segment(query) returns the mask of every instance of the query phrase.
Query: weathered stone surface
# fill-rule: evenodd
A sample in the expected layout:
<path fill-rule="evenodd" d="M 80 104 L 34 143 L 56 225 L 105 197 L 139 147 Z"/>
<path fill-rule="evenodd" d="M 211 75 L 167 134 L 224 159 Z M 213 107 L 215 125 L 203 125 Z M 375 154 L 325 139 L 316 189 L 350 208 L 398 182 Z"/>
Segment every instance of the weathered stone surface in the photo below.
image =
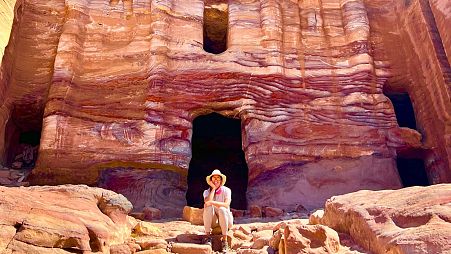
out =
<path fill-rule="evenodd" d="M 145 207 L 153 207 L 159 209 L 165 218 L 177 217 L 181 217 L 182 213 L 182 207 L 187 203 L 184 196 L 186 183 L 186 179 L 182 178 L 179 174 L 170 171 L 162 170 L 151 170 L 147 169 L 135 170 L 132 168 L 116 168 L 103 171 L 98 182 L 99 187 L 109 189 L 122 194 L 128 198 L 134 204 L 134 211 L 142 211 L 145 219 L 146 219 Z"/>
<path fill-rule="evenodd" d="M 451 8 L 450 4 L 445 1 L 441 0 L 431 0 L 429 2 L 434 18 L 435 24 L 436 22 L 436 27 L 440 36 L 448 61 L 448 63 L 451 63 L 451 32 L 449 28 L 449 24 L 451 24 Z"/>
<path fill-rule="evenodd" d="M 279 245 L 282 237 L 284 234 L 284 230 L 280 229 L 278 230 L 276 230 L 273 235 L 270 239 L 269 241 L 269 245 L 272 249 L 277 250 L 279 249 Z"/>
<path fill-rule="evenodd" d="M 451 184 L 441 184 L 427 187 L 412 187 L 399 190 L 369 191 L 365 190 L 354 193 L 331 198 L 326 204 L 324 217 L 320 222 L 341 232 L 349 233 L 356 242 L 375 253 L 445 253 L 451 249 Z"/>
<path fill-rule="evenodd" d="M 156 239 L 152 237 L 148 238 L 140 238 L 135 241 L 140 246 L 142 250 L 155 249 L 165 249 L 167 248 L 167 244 L 166 240 L 162 239 Z"/>
<path fill-rule="evenodd" d="M 313 225 L 318 224 L 322 223 L 321 222 L 321 220 L 324 216 L 324 210 L 322 209 L 320 209 L 316 211 L 309 216 L 309 223 Z"/>
<path fill-rule="evenodd" d="M 262 210 L 260 206 L 256 205 L 251 205 L 249 209 L 249 214 L 251 217 L 258 218 L 262 217 Z"/>
<path fill-rule="evenodd" d="M 0 2 L 0 57 L 0 65 L 2 62 L 3 57 L 4 53 L 4 50 L 9 40 L 11 29 L 12 31 L 12 27 L 14 16 L 14 8 L 16 1 L 17 0 L 5 0 Z"/>
<path fill-rule="evenodd" d="M 340 241 L 337 232 L 325 226 L 321 225 L 299 225 L 301 226 L 288 225 L 284 231 L 284 253 L 288 254 L 301 253 L 299 252 L 308 253 L 338 253 L 340 248 Z"/>
<path fill-rule="evenodd" d="M 414 155 L 425 159 L 425 164 L 430 183 L 447 183 L 451 181 L 451 172 L 450 168 L 451 156 L 450 144 L 451 140 L 449 124 L 451 105 L 449 85 L 451 81 L 451 69 L 449 64 L 450 38 L 449 26 L 450 10 L 448 1 L 436 0 L 427 1 L 419 0 L 404 1 L 390 0 L 364 0 L 368 14 L 371 30 L 371 42 L 374 47 L 373 54 L 378 75 L 387 79 L 383 88 L 390 92 L 406 92 L 411 99 L 414 108 L 417 127 L 423 134 L 422 145 L 426 152 Z"/>
<path fill-rule="evenodd" d="M 122 195 L 98 188 L 93 188 L 85 186 L 65 185 L 66 186 L 20 187 L 14 187 L 8 188 L 0 186 L 0 252 L 37 253 L 69 253 L 65 249 L 77 249 L 82 251 L 107 252 L 112 245 L 123 244 L 131 234 L 131 227 L 127 222 L 126 215 L 131 209 L 131 204 Z M 56 248 L 53 251 L 47 248 Z"/>
<path fill-rule="evenodd" d="M 142 221 L 138 222 L 134 228 L 134 232 L 139 235 L 154 236 L 160 236 L 162 233 L 160 228 L 159 228 L 154 224 L 147 222 Z"/>
<path fill-rule="evenodd" d="M 166 251 L 168 250 L 164 249 L 155 249 L 151 250 L 146 250 L 138 252 L 136 253 L 143 254 L 167 254 L 171 253 Z"/>
<path fill-rule="evenodd" d="M 201 235 L 195 234 L 180 234 L 176 236 L 176 241 L 182 243 L 189 243 L 200 244 L 206 241 L 205 237 L 206 238 L 205 234 Z"/>
<path fill-rule="evenodd" d="M 196 208 L 192 207 L 186 206 L 183 209 L 183 219 L 195 225 L 203 225 L 203 209 Z"/>
<path fill-rule="evenodd" d="M 166 251 L 168 250 L 164 249 L 156 249 L 152 250 L 146 250 L 138 252 L 136 253 L 143 254 L 167 254 L 171 253 Z"/>
<path fill-rule="evenodd" d="M 283 215 L 284 213 L 284 211 L 283 210 L 279 208 L 269 207 L 265 207 L 264 209 L 264 213 L 266 217 L 279 217 Z"/>
<path fill-rule="evenodd" d="M 131 254 L 133 253 L 130 248 L 127 244 L 117 244 L 119 245 L 115 245 L 111 246 L 110 251 L 111 254 Z"/>
<path fill-rule="evenodd" d="M 208 254 L 212 253 L 212 251 L 211 246 L 207 245 L 194 244 L 190 243 L 174 243 L 171 248 L 171 252 L 175 253 L 184 254 Z"/>
<path fill-rule="evenodd" d="M 159 209 L 151 207 L 145 207 L 143 208 L 144 218 L 147 220 L 157 220 L 161 219 L 161 211 Z"/>
<path fill-rule="evenodd" d="M 249 240 L 253 239 L 253 237 L 249 235 L 246 234 L 240 230 L 236 230 L 233 232 L 233 236 L 236 238 L 243 240 L 245 240 L 249 241 Z"/>
<path fill-rule="evenodd" d="M 239 230 L 246 234 L 246 235 L 250 235 L 252 233 L 252 229 L 248 226 L 246 225 L 242 225 L 240 226 L 239 226 L 238 230 Z"/>
<path fill-rule="evenodd" d="M 246 211 L 244 210 L 240 210 L 231 208 L 231 212 L 232 212 L 234 218 L 239 218 L 245 216 Z"/>
<path fill-rule="evenodd" d="M 253 243 L 251 247 L 253 249 L 261 249 L 265 246 L 269 246 L 269 240 L 272 238 L 273 234 L 273 230 L 264 230 L 260 231 L 252 233 L 253 239 Z"/>
<path fill-rule="evenodd" d="M 401 188 L 395 162 L 398 153 L 413 153 L 424 156 L 430 182 L 450 182 L 451 138 L 449 124 L 451 106 L 449 90 L 449 33 L 446 28 L 450 13 L 442 1 L 353 0 L 307 1 L 233 1 L 228 4 L 228 21 L 227 50 L 218 56 L 203 51 L 203 17 L 205 2 L 200 0 L 126 1 L 32 0 L 18 3 L 9 45 L 6 49 L 0 72 L 0 141 L 0 163 L 5 163 L 9 148 L 15 145 L 11 134 L 30 129 L 42 132 L 38 163 L 31 181 L 40 184 L 83 183 L 101 186 L 124 194 L 134 204 L 137 212 L 146 206 L 159 208 L 166 217 L 179 216 L 185 204 L 187 170 L 191 156 L 192 123 L 195 117 L 211 112 L 242 119 L 243 149 L 249 169 L 247 203 L 276 207 L 291 211 L 300 203 L 308 210 L 320 207 L 329 196 L 365 189 Z M 384 90 L 408 91 L 412 99 L 422 135 L 398 126 L 392 105 L 384 94 Z"/>
<path fill-rule="evenodd" d="M 263 230 L 255 232 L 252 233 L 253 239 L 254 241 L 259 238 L 266 237 L 271 237 L 273 234 L 273 230 L 271 229 L 267 229 L 269 230 Z"/>
<path fill-rule="evenodd" d="M 268 254 L 268 251 L 263 249 L 238 249 L 236 253 L 239 254 Z"/>

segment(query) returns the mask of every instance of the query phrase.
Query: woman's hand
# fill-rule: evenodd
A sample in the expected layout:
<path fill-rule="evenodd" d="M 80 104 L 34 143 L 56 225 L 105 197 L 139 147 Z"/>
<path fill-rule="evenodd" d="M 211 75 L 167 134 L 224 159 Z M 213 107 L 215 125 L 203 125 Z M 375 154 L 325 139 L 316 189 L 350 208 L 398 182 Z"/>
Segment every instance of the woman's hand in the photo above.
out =
<path fill-rule="evenodd" d="M 216 190 L 216 186 L 214 184 L 210 179 L 208 182 L 208 184 L 212 189 L 214 192 Z"/>

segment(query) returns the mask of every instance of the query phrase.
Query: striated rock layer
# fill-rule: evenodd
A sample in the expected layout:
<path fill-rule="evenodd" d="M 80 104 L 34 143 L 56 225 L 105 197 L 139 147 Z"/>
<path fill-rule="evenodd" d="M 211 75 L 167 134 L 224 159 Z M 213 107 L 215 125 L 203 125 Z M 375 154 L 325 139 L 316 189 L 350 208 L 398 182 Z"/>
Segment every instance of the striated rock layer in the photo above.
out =
<path fill-rule="evenodd" d="M 374 61 L 386 71 L 382 74 L 388 78 L 383 88 L 389 92 L 400 92 L 407 93 L 412 101 L 418 130 L 422 133 L 423 151 L 406 155 L 424 159 L 428 177 L 430 183 L 436 183 L 451 182 L 451 131 L 450 127 L 451 97 L 450 89 L 451 77 L 450 59 L 451 55 L 450 32 L 449 28 L 451 12 L 449 1 L 435 0 L 427 1 L 423 0 L 407 1 L 380 0 L 375 1 L 365 1 L 371 23 L 371 41 L 374 46 Z"/>
<path fill-rule="evenodd" d="M 4 158 L 13 141 L 7 133 L 42 129 L 38 161 L 31 180 L 36 184 L 83 183 L 102 186 L 123 193 L 141 207 L 148 205 L 164 210 L 181 211 L 185 203 L 186 180 L 191 154 L 192 123 L 195 117 L 212 112 L 241 119 L 243 147 L 249 170 L 247 196 L 248 204 L 266 205 L 292 210 L 300 203 L 307 209 L 318 207 L 330 196 L 362 189 L 398 188 L 402 186 L 396 168 L 395 158 L 399 153 L 425 150 L 431 183 L 450 181 L 449 119 L 450 105 L 446 64 L 441 55 L 426 54 L 431 47 L 440 51 L 439 42 L 429 35 L 411 47 L 414 39 L 406 35 L 411 24 L 405 22 L 387 29 L 382 23 L 407 19 L 412 12 L 420 15 L 417 36 L 434 34 L 423 1 L 411 1 L 411 7 L 386 4 L 392 1 L 335 0 L 289 1 L 230 1 L 227 6 L 228 14 L 227 51 L 217 55 L 203 51 L 203 19 L 205 5 L 224 1 L 125 1 L 30 0 L 21 5 L 22 11 L 16 19 L 2 67 L 0 126 L 7 126 L 0 133 L 7 140 L 0 148 Z M 384 86 L 393 89 L 411 77 L 408 85 L 424 138 L 418 131 L 398 127 L 392 104 L 383 93 Z M 445 27 L 447 12 L 436 25 L 441 33 L 447 34 Z M 429 67 L 418 70 L 418 61 L 424 56 Z M 444 10 L 441 2 L 437 1 L 432 10 Z M 392 46 L 389 41 L 399 38 L 404 39 Z M 399 51 L 399 43 L 405 43 L 405 49 Z M 161 201 L 170 196 L 169 205 Z M 412 53 L 414 59 L 405 58 Z"/>
<path fill-rule="evenodd" d="M 327 225 L 340 232 L 349 233 L 353 239 L 362 246 L 375 253 L 398 253 L 402 254 L 423 253 L 448 253 L 451 248 L 451 184 L 440 184 L 427 187 L 411 187 L 395 191 L 388 190 L 380 191 L 361 191 L 340 196 L 333 197 L 326 203 L 324 216 L 321 220 L 321 224 Z"/>

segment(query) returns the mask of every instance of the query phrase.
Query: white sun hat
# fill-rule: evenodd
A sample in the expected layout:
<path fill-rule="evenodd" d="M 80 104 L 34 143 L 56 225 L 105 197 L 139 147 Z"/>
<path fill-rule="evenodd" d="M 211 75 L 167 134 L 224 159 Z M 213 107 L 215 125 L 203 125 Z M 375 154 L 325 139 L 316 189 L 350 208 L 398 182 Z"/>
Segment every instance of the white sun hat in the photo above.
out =
<path fill-rule="evenodd" d="M 222 180 L 221 185 L 222 186 L 224 185 L 226 181 L 226 177 L 225 175 L 221 173 L 219 169 L 215 169 L 211 174 L 206 177 L 206 179 L 207 183 L 208 183 L 212 176 L 217 175 L 221 176 Z"/>

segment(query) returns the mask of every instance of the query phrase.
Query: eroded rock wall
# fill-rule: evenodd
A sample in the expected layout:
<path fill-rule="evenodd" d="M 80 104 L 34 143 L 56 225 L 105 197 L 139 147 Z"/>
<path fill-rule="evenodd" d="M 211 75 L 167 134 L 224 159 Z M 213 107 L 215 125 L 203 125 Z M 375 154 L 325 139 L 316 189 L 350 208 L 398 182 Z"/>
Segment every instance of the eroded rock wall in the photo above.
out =
<path fill-rule="evenodd" d="M 0 4 L 0 53 L 0 62 L 1 64 L 4 57 L 5 48 L 7 45 L 11 34 L 13 22 L 14 16 L 15 18 L 14 9 L 15 1 L 2 1 Z M 4 160 L 4 153 L 5 144 L 4 146 L 5 134 L 6 122 L 9 117 L 9 109 L 2 107 L 0 109 L 0 125 L 1 129 L 0 134 L 0 140 L 4 142 L 0 142 L 0 161 Z M 6 97 L 7 83 L 7 79 L 8 68 L 6 64 L 2 64 L 0 70 L 0 100 L 1 102 L 5 101 Z"/>
<path fill-rule="evenodd" d="M 8 0 L 0 2 L 0 31 L 2 31 L 0 34 L 0 64 L 3 57 L 4 53 L 4 49 L 8 43 L 13 22 L 14 16 L 14 6 L 16 1 L 14 0 Z"/>
<path fill-rule="evenodd" d="M 53 1 L 27 1 L 22 10 L 27 22 L 18 23 L 20 30 L 14 44 L 14 53 L 7 57 L 10 68 L 8 103 L 2 103 L 6 113 L 11 114 L 12 106 L 21 112 L 18 123 L 40 118 L 35 116 L 45 107 L 38 165 L 33 174 L 33 182 L 40 184 L 79 183 L 97 184 L 100 172 L 121 172 L 114 181 L 102 180 L 103 187 L 125 192 L 131 200 L 146 199 L 148 204 L 159 206 L 155 201 L 170 194 L 172 207 L 183 208 L 186 183 L 175 184 L 167 179 L 167 175 L 174 174 L 185 180 L 191 155 L 192 121 L 197 116 L 212 112 L 242 119 L 243 148 L 249 168 L 248 203 L 292 209 L 299 203 L 308 208 L 320 207 L 329 196 L 361 189 L 399 188 L 401 185 L 394 160 L 398 151 L 421 148 L 419 132 L 398 126 L 391 103 L 383 94 L 383 86 L 395 79 L 406 79 L 410 76 L 401 72 L 401 61 L 387 43 L 393 31 L 383 27 L 383 21 L 398 22 L 393 9 L 383 9 L 386 14 L 376 18 L 380 6 L 362 0 L 338 1 L 235 1 L 229 3 L 227 51 L 218 55 L 205 52 L 202 47 L 204 2 L 199 0 L 185 1 Z M 436 144 L 437 158 L 446 158 L 436 166 L 443 175 L 440 181 L 447 181 L 447 141 L 436 141 L 433 137 L 444 137 L 448 106 L 443 89 L 430 90 L 441 92 L 443 104 L 434 109 L 442 124 L 424 127 L 442 131 L 427 139 Z M 155 186 L 149 191 L 128 188 L 127 181 L 138 182 L 137 186 Z M 283 195 L 288 192 L 290 196 L 289 202 Z M 403 34 L 395 30 L 396 39 Z M 421 50 L 423 44 L 413 45 Z"/>
<path fill-rule="evenodd" d="M 365 1 L 371 22 L 372 42 L 376 46 L 375 55 L 376 62 L 386 66 L 384 75 L 388 78 L 385 84 L 386 90 L 408 93 L 412 102 L 417 123 L 417 128 L 422 134 L 423 150 L 418 154 L 412 155 L 424 159 L 430 183 L 451 182 L 451 171 L 450 167 L 451 157 L 450 120 L 451 104 L 450 85 L 451 81 L 449 30 L 444 27 L 449 27 L 450 22 L 449 3 L 445 1 L 426 1 L 422 0 L 410 1 L 387 1 Z"/>
<path fill-rule="evenodd" d="M 8 149 L 13 149 L 15 136 L 22 132 L 33 131 L 40 132 L 42 128 L 43 113 L 54 69 L 54 61 L 61 32 L 61 26 L 64 19 L 64 2 L 52 1 L 47 2 L 37 1 L 17 1 L 14 10 L 15 16 L 8 46 L 5 51 L 1 69 L 0 90 L 1 101 L 0 112 L 0 125 L 2 129 L 0 136 L 2 142 L 0 146 L 0 158 L 2 163 L 6 164 Z"/>

